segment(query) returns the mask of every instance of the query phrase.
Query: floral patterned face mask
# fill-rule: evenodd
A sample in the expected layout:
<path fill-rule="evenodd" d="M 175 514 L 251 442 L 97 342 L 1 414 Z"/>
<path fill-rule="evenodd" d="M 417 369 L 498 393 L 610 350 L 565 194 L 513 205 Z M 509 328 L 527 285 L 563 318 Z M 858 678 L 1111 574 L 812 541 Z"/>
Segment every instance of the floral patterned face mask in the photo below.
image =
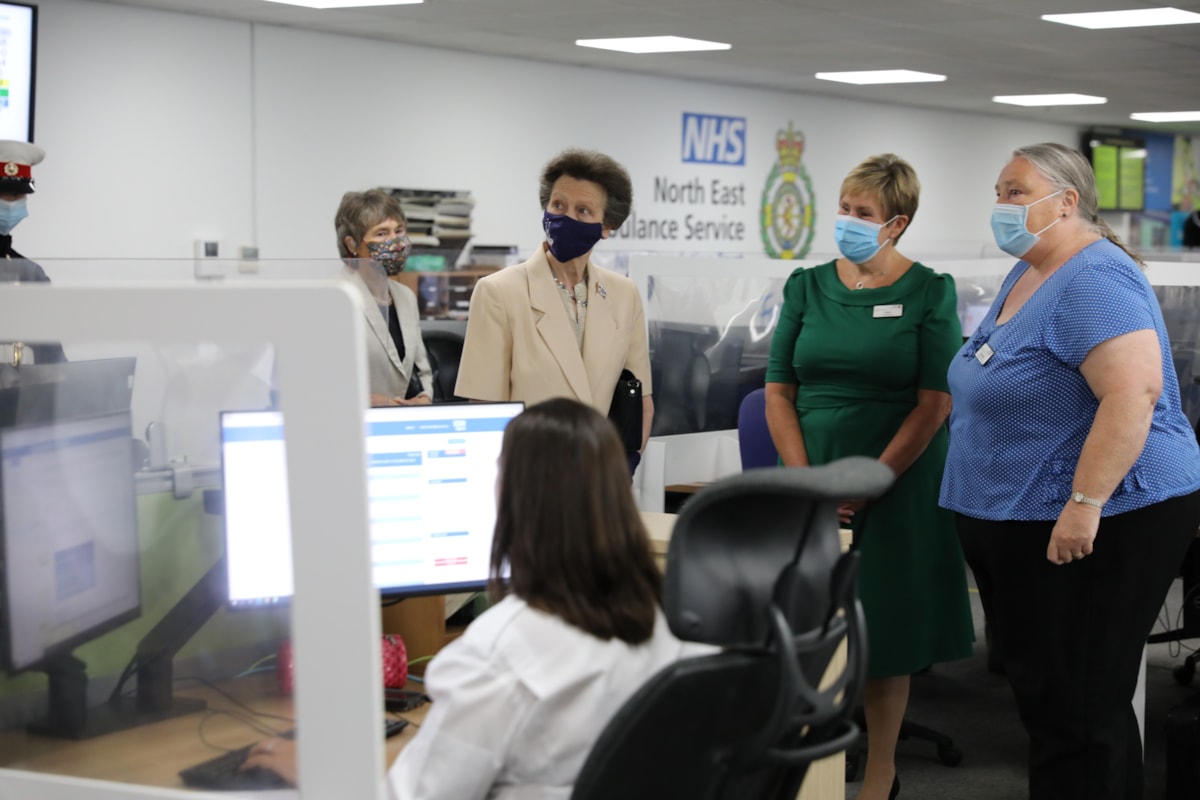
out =
<path fill-rule="evenodd" d="M 407 233 L 379 242 L 367 242 L 366 245 L 370 259 L 383 265 L 389 276 L 399 275 L 403 271 L 406 260 L 411 250 L 412 245 Z"/>

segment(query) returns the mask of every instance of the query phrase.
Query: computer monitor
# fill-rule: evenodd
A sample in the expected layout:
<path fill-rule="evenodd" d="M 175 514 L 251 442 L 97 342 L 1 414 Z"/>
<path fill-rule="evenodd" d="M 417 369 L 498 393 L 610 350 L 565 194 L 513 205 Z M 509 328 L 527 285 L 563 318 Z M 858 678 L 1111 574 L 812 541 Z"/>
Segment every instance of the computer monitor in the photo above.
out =
<path fill-rule="evenodd" d="M 3 667 L 11 674 L 35 669 L 51 674 L 49 731 L 75 735 L 67 730 L 86 717 L 86 677 L 83 663 L 70 654 L 73 649 L 141 615 L 139 546 L 130 413 L 125 412 L 91 418 L 62 420 L 40 425 L 0 429 L 0 561 Z"/>
<path fill-rule="evenodd" d="M 4 54 L 0 62 L 0 74 L 4 81 L 4 92 L 0 96 L 0 139 L 32 142 L 34 134 L 34 118 L 36 79 L 38 16 L 36 4 L 21 2 L 0 2 L 0 46 Z"/>
<path fill-rule="evenodd" d="M 374 583 L 384 597 L 401 597 L 481 590 L 488 584 L 495 517 L 495 489 L 503 432 L 509 421 L 524 410 L 522 402 L 403 406 L 370 409 L 366 413 L 366 440 L 370 527 Z M 228 597 L 231 608 L 258 607 L 286 602 L 293 593 L 290 520 L 287 490 L 283 416 L 279 411 L 226 412 L 220 416 Z"/>
<path fill-rule="evenodd" d="M 129 411 L 131 406 L 136 362 L 134 357 L 112 358 L 28 365 L 10 371 L 6 377 L 11 383 L 0 389 L 0 426 L 27 425 L 83 417 L 90 417 Z"/>

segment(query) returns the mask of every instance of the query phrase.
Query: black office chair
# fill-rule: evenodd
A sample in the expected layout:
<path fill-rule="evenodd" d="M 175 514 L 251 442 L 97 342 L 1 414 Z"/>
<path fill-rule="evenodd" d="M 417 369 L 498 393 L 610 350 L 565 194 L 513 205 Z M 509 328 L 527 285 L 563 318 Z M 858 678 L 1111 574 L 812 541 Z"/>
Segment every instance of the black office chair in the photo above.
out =
<path fill-rule="evenodd" d="M 433 402 L 438 403 L 466 401 L 454 393 L 465 338 L 457 332 L 442 330 L 423 330 L 421 335 L 424 342 L 432 373 L 434 393 Z"/>
<path fill-rule="evenodd" d="M 709 392 L 712 375 L 711 367 L 703 348 L 708 342 L 708 337 L 689 332 L 662 330 L 658 335 L 652 373 L 655 403 L 653 432 L 656 436 L 699 432 L 705 430 L 708 422 Z"/>
<path fill-rule="evenodd" d="M 743 401 L 740 408 L 738 422 L 739 445 L 744 467 L 762 467 L 777 463 L 777 454 L 766 423 L 765 412 L 765 389 L 759 388 L 750 393 Z M 963 755 L 950 737 L 935 730 L 906 719 L 901 724 L 900 739 L 914 738 L 932 743 L 936 746 L 939 759 L 948 766 L 955 766 L 961 763 Z M 859 741 L 847 750 L 845 773 L 847 781 L 855 780 L 858 776 L 860 759 L 865 750 L 865 742 Z M 855 722 L 863 730 L 866 726 L 864 715 L 860 706 L 855 713 Z"/>
<path fill-rule="evenodd" d="M 939 760 L 946 766 L 958 766 L 963 761 L 963 753 L 949 736 L 926 726 L 904 719 L 901 723 L 899 739 L 904 740 L 912 738 L 935 744 Z M 845 774 L 847 782 L 857 780 L 860 760 L 865 759 L 866 745 L 865 741 L 860 741 L 853 747 L 847 748 Z M 855 722 L 865 730 L 865 717 L 861 707 L 855 710 Z"/>
<path fill-rule="evenodd" d="M 841 554 L 836 509 L 839 498 L 880 496 L 892 482 L 891 472 L 872 459 L 854 458 L 815 468 L 753 470 L 719 480 L 696 494 L 683 509 L 675 525 L 668 552 L 664 589 L 664 610 L 672 631 L 682 640 L 720 645 L 720 653 L 680 661 L 663 669 L 628 700 L 600 735 L 577 778 L 571 800 L 659 800 L 665 798 L 794 800 L 811 762 L 842 750 L 859 735 L 851 717 L 865 678 L 865 629 L 856 595 L 857 554 Z M 818 690 L 833 655 L 843 641 L 847 647 L 847 664 L 825 688 Z"/>
<path fill-rule="evenodd" d="M 1200 538 L 1194 538 L 1186 552 L 1180 571 L 1182 582 L 1183 597 L 1179 623 L 1179 627 L 1150 635 L 1147 640 L 1149 644 L 1180 641 L 1200 637 Z M 1194 679 L 1197 664 L 1200 660 L 1200 651 L 1191 651 L 1173 672 L 1174 679 L 1181 686 L 1189 685 Z M 1198 444 L 1200 442 L 1200 420 L 1194 429 Z"/>

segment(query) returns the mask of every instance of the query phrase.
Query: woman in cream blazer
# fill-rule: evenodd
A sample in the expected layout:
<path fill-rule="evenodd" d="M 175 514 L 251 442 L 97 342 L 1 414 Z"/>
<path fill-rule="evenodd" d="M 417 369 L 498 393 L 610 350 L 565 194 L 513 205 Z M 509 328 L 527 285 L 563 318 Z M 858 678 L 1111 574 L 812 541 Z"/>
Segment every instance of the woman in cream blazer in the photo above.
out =
<path fill-rule="evenodd" d="M 489 401 L 519 400 L 531 405 L 553 397 L 571 397 L 607 414 L 622 369 L 629 369 L 643 385 L 643 444 L 649 434 L 653 413 L 651 377 L 643 307 L 634 282 L 625 277 L 589 263 L 592 247 L 622 225 L 630 210 L 632 190 L 627 172 L 611 158 L 593 151 L 568 150 L 550 162 L 541 174 L 541 199 L 546 240 L 528 262 L 502 270 L 479 281 L 474 289 L 455 393 L 461 397 Z"/>
<path fill-rule="evenodd" d="M 365 192 L 349 192 L 344 195 L 335 218 L 339 251 L 346 265 L 346 279 L 361 293 L 366 329 L 365 345 L 371 406 L 431 403 L 433 394 L 432 374 L 420 329 L 416 297 L 409 288 L 389 278 L 400 273 L 411 246 L 406 233 L 406 220 L 398 201 L 382 190 L 372 190 Z M 391 329 L 393 315 L 396 329 Z"/>

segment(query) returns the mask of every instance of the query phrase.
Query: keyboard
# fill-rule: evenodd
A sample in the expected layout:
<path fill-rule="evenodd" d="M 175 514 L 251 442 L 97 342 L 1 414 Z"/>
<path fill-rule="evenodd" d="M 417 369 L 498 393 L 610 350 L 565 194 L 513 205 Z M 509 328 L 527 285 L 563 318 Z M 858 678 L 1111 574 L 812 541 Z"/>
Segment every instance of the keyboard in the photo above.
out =
<path fill-rule="evenodd" d="M 225 753 L 180 771 L 179 775 L 186 786 L 215 790 L 257 790 L 287 788 L 291 785 L 273 771 L 257 767 L 246 770 L 240 769 L 254 745 L 252 744 Z M 407 719 L 385 719 L 384 728 L 385 737 L 396 735 L 408 725 Z M 275 735 L 281 738 L 294 739 L 295 728 Z"/>

